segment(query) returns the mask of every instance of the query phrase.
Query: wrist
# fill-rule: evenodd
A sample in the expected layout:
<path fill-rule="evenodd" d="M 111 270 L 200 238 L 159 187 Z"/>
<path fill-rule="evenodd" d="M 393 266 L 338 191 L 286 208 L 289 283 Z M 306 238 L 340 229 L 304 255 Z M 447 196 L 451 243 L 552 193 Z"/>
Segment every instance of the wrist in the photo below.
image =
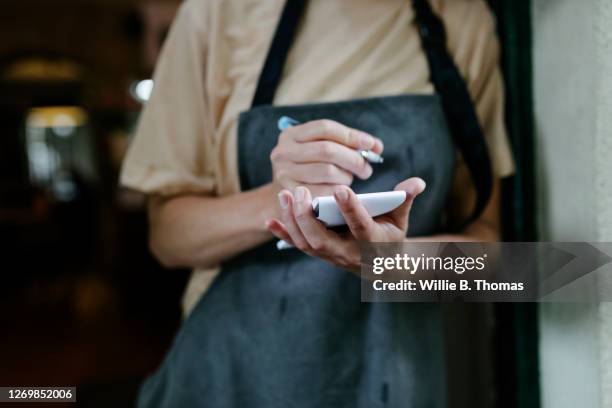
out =
<path fill-rule="evenodd" d="M 278 199 L 278 194 L 281 190 L 280 186 L 273 182 L 271 182 L 252 191 L 257 197 L 254 201 L 258 204 L 254 206 L 255 211 L 253 214 L 253 219 L 257 220 L 257 230 L 268 232 L 267 231 L 265 224 L 267 220 L 280 218 L 280 209 Z"/>

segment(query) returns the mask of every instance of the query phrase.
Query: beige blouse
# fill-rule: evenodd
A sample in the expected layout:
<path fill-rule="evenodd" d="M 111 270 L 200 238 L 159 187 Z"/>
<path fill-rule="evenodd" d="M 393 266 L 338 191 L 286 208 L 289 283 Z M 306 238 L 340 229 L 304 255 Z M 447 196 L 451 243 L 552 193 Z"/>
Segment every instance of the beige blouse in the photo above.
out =
<path fill-rule="evenodd" d="M 188 193 L 218 195 L 236 194 L 240 191 L 237 162 L 236 135 L 237 119 L 240 112 L 248 109 L 284 0 L 186 0 L 181 6 L 162 51 L 154 77 L 154 91 L 141 116 L 138 130 L 123 166 L 121 180 L 122 185 L 150 194 L 171 195 Z M 428 66 L 414 22 L 414 14 L 409 0 L 310 0 L 302 23 L 286 64 L 282 81 L 274 99 L 278 105 L 341 100 L 364 97 L 410 93 L 433 93 Z M 498 62 L 499 47 L 495 32 L 495 22 L 484 0 L 429 0 L 444 21 L 448 32 L 450 50 L 467 82 L 485 133 L 495 173 L 499 178 L 513 173 L 513 161 L 504 126 L 504 90 Z M 195 271 L 186 291 L 185 306 L 188 310 L 206 289 L 217 272 L 212 271 Z M 473 189 L 463 163 L 458 161 L 454 191 Z"/>

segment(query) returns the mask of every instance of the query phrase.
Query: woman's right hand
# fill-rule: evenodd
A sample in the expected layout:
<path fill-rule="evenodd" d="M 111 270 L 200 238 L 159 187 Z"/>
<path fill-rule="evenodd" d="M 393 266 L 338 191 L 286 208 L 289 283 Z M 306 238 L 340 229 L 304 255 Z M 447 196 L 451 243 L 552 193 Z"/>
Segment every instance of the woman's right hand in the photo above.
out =
<path fill-rule="evenodd" d="M 274 182 L 282 189 L 292 190 L 299 185 L 307 187 L 314 197 L 328 195 L 333 195 L 334 186 L 343 185 L 348 186 L 352 184 L 354 176 L 363 179 L 369 178 L 373 171 L 371 165 L 359 154 L 358 150 L 371 150 L 381 155 L 383 149 L 383 144 L 381 140 L 362 131 L 350 128 L 332 120 L 323 119 L 309 122 L 288 128 L 280 134 L 277 145 L 272 151 L 270 157 L 272 164 Z"/>

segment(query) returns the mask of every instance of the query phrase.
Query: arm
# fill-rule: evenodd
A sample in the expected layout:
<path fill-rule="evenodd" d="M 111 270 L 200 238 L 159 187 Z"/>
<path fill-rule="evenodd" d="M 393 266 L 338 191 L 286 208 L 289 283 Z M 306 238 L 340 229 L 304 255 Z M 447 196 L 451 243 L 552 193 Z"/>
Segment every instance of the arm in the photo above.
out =
<path fill-rule="evenodd" d="M 271 183 L 257 189 L 221 198 L 191 195 L 175 197 L 166 199 L 158 196 L 152 196 L 149 201 L 148 209 L 150 226 L 149 245 L 156 258 L 166 267 L 212 267 L 229 258 L 263 243 L 272 237 L 265 229 L 265 220 L 274 216 L 277 206 L 276 189 Z"/>
<path fill-rule="evenodd" d="M 318 195 L 331 194 L 334 185 L 351 185 L 354 175 L 364 179 L 372 175 L 372 167 L 354 150 L 359 148 L 370 149 L 382 154 L 383 147 L 382 142 L 370 135 L 331 121 L 322 120 L 308 123 L 288 129 L 281 134 L 277 145 L 271 153 L 274 181 L 260 188 L 226 197 L 217 197 L 188 195 L 169 198 L 154 196 L 149 200 L 150 247 L 154 255 L 167 267 L 212 267 L 234 256 L 259 245 L 272 238 L 266 227 L 266 220 L 280 217 L 277 193 L 282 189 L 304 184 Z"/>

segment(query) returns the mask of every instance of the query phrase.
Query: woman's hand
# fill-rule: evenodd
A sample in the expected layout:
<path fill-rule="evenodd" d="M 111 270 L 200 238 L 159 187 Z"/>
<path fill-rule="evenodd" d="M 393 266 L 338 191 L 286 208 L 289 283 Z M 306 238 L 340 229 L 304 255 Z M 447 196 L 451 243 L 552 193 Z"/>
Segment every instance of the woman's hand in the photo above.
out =
<path fill-rule="evenodd" d="M 334 190 L 334 197 L 346 221 L 350 232 L 345 234 L 339 234 L 326 228 L 321 222 L 316 219 L 312 210 L 312 196 L 308 189 L 302 186 L 297 187 L 293 193 L 284 189 L 279 195 L 281 210 L 281 220 L 274 219 L 267 221 L 266 226 L 270 232 L 308 254 L 326 260 L 332 264 L 354 272 L 360 272 L 360 253 L 359 242 L 401 242 L 405 240 L 408 229 L 408 218 L 414 199 L 425 190 L 425 182 L 419 178 L 411 178 L 397 185 L 395 191 L 405 190 L 407 196 L 406 201 L 394 211 L 373 219 L 361 204 L 352 190 L 345 186 L 337 186 Z"/>
<path fill-rule="evenodd" d="M 371 166 L 356 150 L 371 150 L 379 154 L 383 152 L 383 145 L 380 140 L 364 132 L 347 127 L 337 122 L 329 120 L 316 120 L 292 127 L 285 130 L 280 134 L 277 145 L 272 151 L 270 157 L 272 164 L 274 182 L 279 185 L 281 189 L 293 190 L 300 185 L 307 187 L 314 196 L 331 195 L 335 185 L 351 186 L 354 176 L 364 179 L 370 178 L 373 170 Z"/>

